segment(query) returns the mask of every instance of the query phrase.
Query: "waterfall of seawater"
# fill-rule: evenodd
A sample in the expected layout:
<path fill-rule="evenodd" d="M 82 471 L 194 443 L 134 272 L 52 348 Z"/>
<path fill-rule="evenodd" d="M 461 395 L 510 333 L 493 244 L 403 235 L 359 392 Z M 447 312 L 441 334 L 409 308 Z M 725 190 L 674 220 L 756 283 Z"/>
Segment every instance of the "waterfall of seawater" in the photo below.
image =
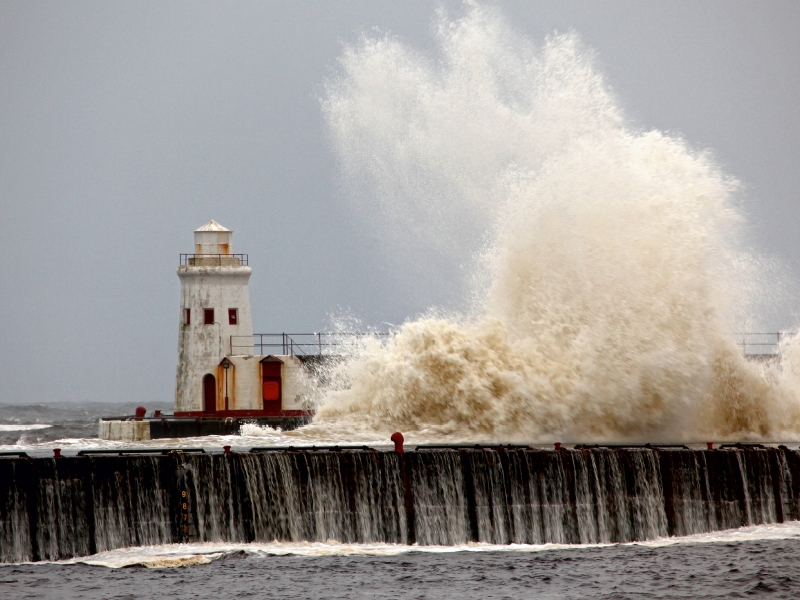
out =
<path fill-rule="evenodd" d="M 800 519 L 800 451 L 784 448 L 701 450 L 651 448 L 543 450 L 512 448 L 419 449 L 402 454 L 372 450 L 314 450 L 270 451 L 228 455 L 175 453 L 151 456 L 99 457 L 67 457 L 56 459 L 0 458 L 0 562 L 57 560 L 123 547 L 183 542 L 338 541 L 348 543 L 386 542 L 403 544 L 452 545 L 475 541 L 495 544 L 592 543 L 624 542 Z"/>
<path fill-rule="evenodd" d="M 321 99 L 332 147 L 341 164 L 343 184 L 361 214 L 385 244 L 387 261 L 398 264 L 398 291 L 465 307 L 457 316 L 443 310 L 403 325 L 384 343 L 366 344 L 362 352 L 337 371 L 312 428 L 388 432 L 399 430 L 426 439 L 553 441 L 666 441 L 716 439 L 790 439 L 800 432 L 800 393 L 797 340 L 786 342 L 780 366 L 747 363 L 729 334 L 763 321 L 767 304 L 784 302 L 771 263 L 747 249 L 736 181 L 722 172 L 709 152 L 697 151 L 680 138 L 656 131 L 639 131 L 624 116 L 588 49 L 573 34 L 552 36 L 539 47 L 515 33 L 498 11 L 471 2 L 459 20 L 442 16 L 436 27 L 437 53 L 425 55 L 390 35 L 369 34 L 345 49 Z"/>

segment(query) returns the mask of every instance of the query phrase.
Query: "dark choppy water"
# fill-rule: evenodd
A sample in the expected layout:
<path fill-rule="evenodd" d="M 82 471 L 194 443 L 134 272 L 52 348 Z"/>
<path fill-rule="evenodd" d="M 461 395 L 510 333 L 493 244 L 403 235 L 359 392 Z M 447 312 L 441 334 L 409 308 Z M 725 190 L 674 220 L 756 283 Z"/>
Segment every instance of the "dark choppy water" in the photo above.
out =
<path fill-rule="evenodd" d="M 0 446 L 25 446 L 65 439 L 87 439 L 96 438 L 98 434 L 98 421 L 101 416 L 120 415 L 132 415 L 137 407 L 132 403 L 55 403 L 49 404 L 45 403 L 21 405 L 10 403 L 0 403 Z M 166 407 L 154 406 L 163 410 Z"/>
<path fill-rule="evenodd" d="M 393 556 L 269 556 L 238 553 L 226 556 L 208 564 L 166 569 L 129 568 L 117 569 L 79 564 L 44 564 L 0 567 L 0 598 L 84 598 L 88 599 L 189 598 L 318 598 L 322 599 L 395 598 L 433 599 L 442 598 L 556 598 L 560 599 L 583 598 L 800 598 L 800 539 L 783 540 L 757 540 L 733 543 L 681 544 L 663 547 L 621 546 L 553 550 L 533 553 L 515 552 L 458 552 L 442 554 L 415 552 Z"/>

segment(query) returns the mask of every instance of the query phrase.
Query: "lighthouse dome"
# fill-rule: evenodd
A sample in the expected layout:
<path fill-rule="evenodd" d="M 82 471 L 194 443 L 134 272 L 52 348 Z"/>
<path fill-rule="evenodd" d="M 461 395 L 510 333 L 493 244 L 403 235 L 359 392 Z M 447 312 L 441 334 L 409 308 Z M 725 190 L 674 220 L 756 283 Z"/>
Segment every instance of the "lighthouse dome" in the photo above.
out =
<path fill-rule="evenodd" d="M 201 255 L 228 255 L 232 253 L 232 231 L 221 225 L 215 221 L 211 220 L 200 228 L 196 229 L 194 233 L 195 253 Z"/>

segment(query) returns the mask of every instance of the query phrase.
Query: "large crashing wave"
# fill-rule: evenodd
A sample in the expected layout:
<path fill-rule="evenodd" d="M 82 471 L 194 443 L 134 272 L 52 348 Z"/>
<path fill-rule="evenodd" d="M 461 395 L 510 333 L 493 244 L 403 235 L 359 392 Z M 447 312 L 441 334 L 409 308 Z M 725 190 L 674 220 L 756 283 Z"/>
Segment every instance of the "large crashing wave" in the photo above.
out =
<path fill-rule="evenodd" d="M 782 367 L 747 363 L 729 335 L 754 305 L 753 273 L 759 272 L 759 262 L 741 249 L 740 232 L 743 222 L 732 198 L 738 184 L 719 170 L 710 155 L 692 150 L 684 141 L 656 131 L 642 132 L 628 126 L 592 58 L 574 34 L 551 36 L 540 49 L 512 32 L 498 12 L 474 5 L 457 21 L 440 16 L 437 32 L 439 55 L 429 59 L 388 35 L 366 36 L 342 53 L 339 74 L 327 82 L 323 108 L 348 191 L 384 241 L 390 255 L 403 258 L 407 280 L 437 281 L 471 299 L 470 308 L 455 316 L 432 316 L 404 324 L 387 343 L 374 343 L 345 365 L 319 412 L 318 423 L 346 423 L 352 428 L 407 431 L 465 438 L 535 440 L 761 438 L 785 436 L 800 431 L 800 405 L 792 341 L 785 347 Z M 471 276 L 458 283 L 462 264 L 468 264 Z"/>

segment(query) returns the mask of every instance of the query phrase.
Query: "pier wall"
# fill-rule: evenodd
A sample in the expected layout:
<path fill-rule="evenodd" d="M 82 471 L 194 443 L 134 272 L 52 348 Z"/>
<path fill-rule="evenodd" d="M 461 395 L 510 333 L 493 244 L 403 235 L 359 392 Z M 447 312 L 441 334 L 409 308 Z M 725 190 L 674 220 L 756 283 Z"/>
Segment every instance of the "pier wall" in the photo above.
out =
<path fill-rule="evenodd" d="M 400 453 L 370 449 L 284 449 L 225 454 L 166 451 L 162 453 L 113 455 L 94 454 L 56 458 L 0 457 L 0 562 L 14 562 L 64 559 L 127 546 L 203 541 L 236 542 L 308 541 L 377 542 L 455 545 L 472 541 L 502 544 L 625 542 L 800 519 L 800 452 L 786 448 L 731 448 L 699 451 L 669 448 L 597 448 L 544 450 L 529 448 L 421 448 Z"/>

